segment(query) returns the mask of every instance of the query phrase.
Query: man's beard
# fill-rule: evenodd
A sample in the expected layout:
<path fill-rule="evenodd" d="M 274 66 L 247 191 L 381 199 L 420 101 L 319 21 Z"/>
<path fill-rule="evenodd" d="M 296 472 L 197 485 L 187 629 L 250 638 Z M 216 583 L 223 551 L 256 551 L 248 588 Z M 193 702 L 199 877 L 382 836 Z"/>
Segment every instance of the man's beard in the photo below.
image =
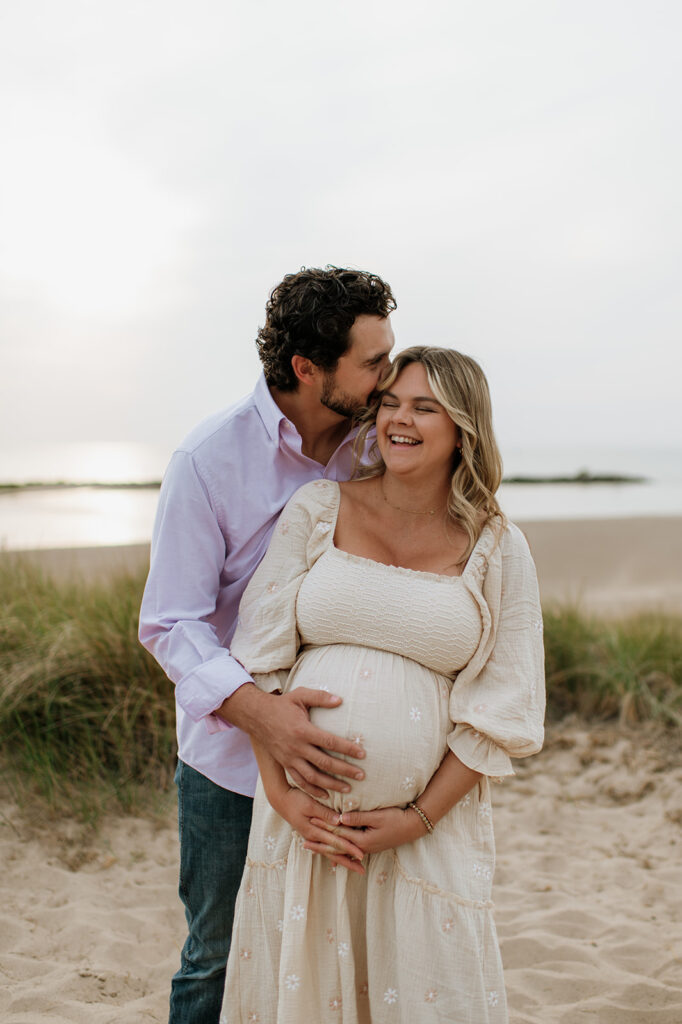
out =
<path fill-rule="evenodd" d="M 366 403 L 336 387 L 334 373 L 325 373 L 320 401 L 326 407 L 339 415 L 349 419 L 356 417 L 366 409 Z"/>

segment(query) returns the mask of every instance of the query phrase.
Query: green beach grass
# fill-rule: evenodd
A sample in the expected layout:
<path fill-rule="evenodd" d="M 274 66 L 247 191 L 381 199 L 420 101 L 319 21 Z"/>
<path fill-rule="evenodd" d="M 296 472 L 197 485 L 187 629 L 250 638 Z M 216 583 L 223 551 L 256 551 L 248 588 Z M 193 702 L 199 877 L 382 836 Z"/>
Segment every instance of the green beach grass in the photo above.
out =
<path fill-rule="evenodd" d="M 110 809 L 133 810 L 154 802 L 157 795 L 171 785 L 176 747 L 172 685 L 137 640 L 138 611 L 145 576 L 119 575 L 97 585 L 55 581 L 20 557 L 0 557 L 0 591 L 3 597 L 0 615 L 0 740 L 5 778 L 18 802 L 37 795 L 47 807 L 74 811 L 78 816 L 95 817 Z"/>
<path fill-rule="evenodd" d="M 96 585 L 54 580 L 19 556 L 0 557 L 0 738 L 3 773 L 13 795 L 20 803 L 37 797 L 45 808 L 94 821 L 107 810 L 140 810 L 169 789 L 174 769 L 175 747 L 173 688 L 153 659 L 142 649 L 137 639 L 138 610 L 145 577 L 120 574 Z M 646 614 L 617 621 L 595 619 L 574 608 L 545 609 L 545 636 L 549 721 L 575 714 L 590 722 L 617 720 L 629 725 L 654 721 L 667 730 L 682 731 L 682 617 Z"/>

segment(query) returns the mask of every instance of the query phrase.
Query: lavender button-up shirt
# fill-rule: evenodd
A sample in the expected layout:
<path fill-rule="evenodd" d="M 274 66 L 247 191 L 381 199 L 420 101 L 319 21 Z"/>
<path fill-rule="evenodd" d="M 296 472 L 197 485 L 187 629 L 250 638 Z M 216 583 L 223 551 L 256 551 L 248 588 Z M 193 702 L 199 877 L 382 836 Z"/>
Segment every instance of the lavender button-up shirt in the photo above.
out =
<path fill-rule="evenodd" d="M 340 481 L 349 478 L 353 467 L 352 434 L 345 439 L 325 467 L 302 454 L 300 436 L 275 403 L 262 375 L 252 395 L 199 425 L 173 455 L 163 481 L 152 539 L 151 563 L 140 615 L 140 639 L 175 684 L 179 758 L 219 785 L 240 794 L 254 795 L 257 767 L 248 736 L 237 728 L 227 727 L 212 713 L 241 685 L 252 678 L 230 655 L 229 645 L 235 629 L 240 598 L 267 547 L 281 509 L 299 486 L 322 477 Z"/>

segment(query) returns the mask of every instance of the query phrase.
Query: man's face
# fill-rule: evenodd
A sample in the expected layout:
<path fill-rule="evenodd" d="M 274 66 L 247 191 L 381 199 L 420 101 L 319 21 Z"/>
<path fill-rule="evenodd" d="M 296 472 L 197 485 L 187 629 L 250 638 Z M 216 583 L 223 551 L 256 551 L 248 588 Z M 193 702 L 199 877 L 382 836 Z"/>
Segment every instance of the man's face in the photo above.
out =
<path fill-rule="evenodd" d="M 339 415 L 348 419 L 367 406 L 374 391 L 389 369 L 389 355 L 394 343 L 394 336 L 389 317 L 384 318 L 368 315 L 359 315 L 349 332 L 349 348 L 339 360 L 335 369 L 324 374 L 320 399 L 323 405 Z"/>

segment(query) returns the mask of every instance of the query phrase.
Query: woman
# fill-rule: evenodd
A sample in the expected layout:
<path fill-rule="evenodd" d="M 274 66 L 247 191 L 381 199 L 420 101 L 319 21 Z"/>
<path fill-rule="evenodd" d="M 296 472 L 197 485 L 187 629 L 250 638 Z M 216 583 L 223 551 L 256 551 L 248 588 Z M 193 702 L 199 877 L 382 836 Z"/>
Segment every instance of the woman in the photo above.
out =
<path fill-rule="evenodd" d="M 321 480 L 300 489 L 285 508 L 267 554 L 244 595 L 232 652 L 267 690 L 326 686 L 344 699 L 340 707 L 310 711 L 318 726 L 355 738 L 366 749 L 365 778 L 346 795 L 328 794 L 340 816 L 336 827 L 312 818 L 316 836 L 305 844 L 279 814 L 293 790 L 279 766 L 262 750 L 256 751 L 261 771 L 246 868 L 237 905 L 223 1011 L 227 1023 L 294 1024 L 445 1021 L 472 1024 L 507 1021 L 502 971 L 490 901 L 494 856 L 489 780 L 513 774 L 509 756 L 525 756 L 541 749 L 544 705 L 542 625 L 534 566 L 522 533 L 504 520 L 494 495 L 502 476 L 485 377 L 476 362 L 451 350 L 417 347 L 400 352 L 381 390 L 375 419 L 379 462 L 347 485 Z"/>

